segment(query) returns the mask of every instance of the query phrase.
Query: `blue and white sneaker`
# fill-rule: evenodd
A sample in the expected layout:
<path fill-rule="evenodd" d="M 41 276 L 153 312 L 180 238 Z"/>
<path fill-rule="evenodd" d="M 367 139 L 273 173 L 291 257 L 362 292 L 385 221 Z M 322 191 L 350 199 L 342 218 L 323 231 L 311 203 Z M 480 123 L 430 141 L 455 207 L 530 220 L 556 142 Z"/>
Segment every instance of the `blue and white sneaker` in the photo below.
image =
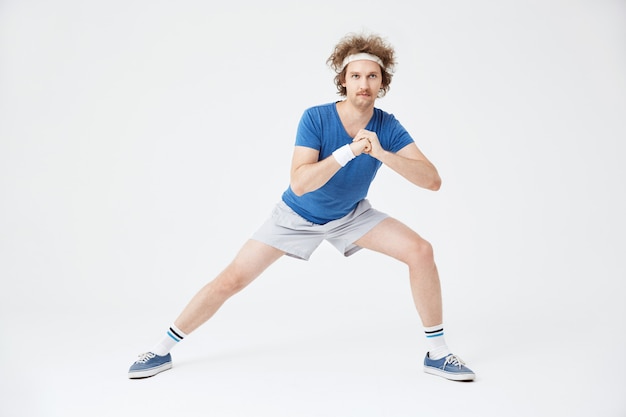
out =
<path fill-rule="evenodd" d="M 461 360 L 457 355 L 450 354 L 443 358 L 436 360 L 430 358 L 427 352 L 424 362 L 424 371 L 427 373 L 443 377 L 451 380 L 460 381 L 472 381 L 475 379 L 475 375 L 472 370 L 465 366 L 465 362 Z"/>
<path fill-rule="evenodd" d="M 150 352 L 140 354 L 138 360 L 129 368 L 128 377 L 132 379 L 141 378 L 145 378 L 153 376 L 172 367 L 171 355 L 169 353 L 163 357 Z"/>

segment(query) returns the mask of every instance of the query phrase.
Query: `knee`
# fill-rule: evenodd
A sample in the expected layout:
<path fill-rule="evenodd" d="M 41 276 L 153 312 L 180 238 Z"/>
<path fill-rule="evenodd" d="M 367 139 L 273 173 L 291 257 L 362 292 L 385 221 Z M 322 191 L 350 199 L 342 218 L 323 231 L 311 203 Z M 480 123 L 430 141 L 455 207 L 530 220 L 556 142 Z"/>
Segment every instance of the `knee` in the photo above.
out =
<path fill-rule="evenodd" d="M 217 277 L 213 283 L 214 285 L 214 290 L 222 295 L 223 297 L 227 298 L 237 293 L 247 286 L 248 280 L 247 280 L 244 273 L 231 265 L 227 268 Z"/>
<path fill-rule="evenodd" d="M 432 246 L 429 242 L 421 238 L 413 239 L 407 249 L 407 258 L 406 262 L 409 267 L 423 267 L 429 265 L 434 264 L 434 254 Z"/>

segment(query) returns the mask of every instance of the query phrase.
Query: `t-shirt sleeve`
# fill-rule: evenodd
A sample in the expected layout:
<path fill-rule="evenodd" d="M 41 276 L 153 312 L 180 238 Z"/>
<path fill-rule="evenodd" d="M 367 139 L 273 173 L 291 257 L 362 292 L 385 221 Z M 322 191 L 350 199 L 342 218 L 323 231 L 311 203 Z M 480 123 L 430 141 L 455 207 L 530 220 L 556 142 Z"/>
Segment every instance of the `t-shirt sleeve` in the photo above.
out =
<path fill-rule="evenodd" d="M 300 120 L 297 131 L 295 145 L 307 147 L 315 149 L 319 151 L 321 148 L 320 115 L 312 109 L 307 109 L 303 114 Z"/>
<path fill-rule="evenodd" d="M 393 115 L 389 114 L 388 116 L 389 120 L 388 120 L 390 132 L 389 137 L 389 141 L 387 149 L 388 151 L 396 153 L 397 152 L 406 146 L 414 142 L 414 140 L 407 131 L 401 124 Z"/>

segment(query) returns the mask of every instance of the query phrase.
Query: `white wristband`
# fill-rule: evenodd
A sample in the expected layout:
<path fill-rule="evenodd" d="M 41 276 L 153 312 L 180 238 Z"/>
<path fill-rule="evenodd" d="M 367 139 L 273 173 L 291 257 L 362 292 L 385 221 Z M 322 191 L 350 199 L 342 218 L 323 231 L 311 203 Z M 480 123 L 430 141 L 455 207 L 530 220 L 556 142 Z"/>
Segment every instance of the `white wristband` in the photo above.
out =
<path fill-rule="evenodd" d="M 335 150 L 332 154 L 338 163 L 343 167 L 355 157 L 350 147 L 350 144 L 347 144 Z"/>

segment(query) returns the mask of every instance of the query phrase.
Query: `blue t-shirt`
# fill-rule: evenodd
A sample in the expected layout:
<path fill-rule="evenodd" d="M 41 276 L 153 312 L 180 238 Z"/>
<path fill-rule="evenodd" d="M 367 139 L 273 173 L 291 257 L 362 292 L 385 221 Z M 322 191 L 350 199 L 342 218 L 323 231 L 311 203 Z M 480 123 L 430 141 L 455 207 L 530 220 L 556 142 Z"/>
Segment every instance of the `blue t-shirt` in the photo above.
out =
<path fill-rule="evenodd" d="M 281 196 L 285 203 L 303 218 L 318 225 L 341 218 L 353 210 L 359 202 L 367 196 L 369 187 L 382 163 L 369 155 L 361 154 L 343 167 L 322 187 L 298 197 L 290 187 Z M 351 143 L 353 139 L 345 130 L 340 120 L 335 103 L 330 103 L 309 108 L 304 112 L 298 127 L 295 145 L 309 147 L 319 151 L 319 160 L 325 159 L 341 146 Z M 365 129 L 376 133 L 383 149 L 395 153 L 413 141 L 410 135 L 394 116 L 374 107 L 374 113 Z"/>

